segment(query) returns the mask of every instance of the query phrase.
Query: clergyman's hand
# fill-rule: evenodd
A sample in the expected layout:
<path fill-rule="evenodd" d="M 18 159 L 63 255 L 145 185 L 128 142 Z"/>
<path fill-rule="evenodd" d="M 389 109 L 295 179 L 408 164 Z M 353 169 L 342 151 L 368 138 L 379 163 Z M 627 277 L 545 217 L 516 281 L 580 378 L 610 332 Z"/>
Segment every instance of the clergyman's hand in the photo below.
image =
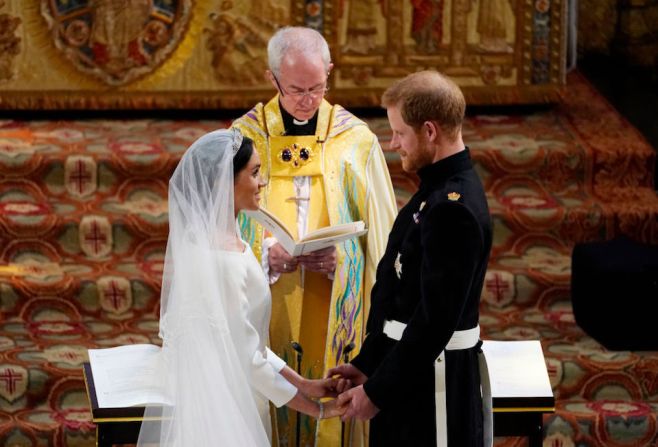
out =
<path fill-rule="evenodd" d="M 295 271 L 298 265 L 298 260 L 287 253 L 286 251 L 280 243 L 277 243 L 268 249 L 268 259 L 270 271 L 277 273 L 287 273 Z"/>
<path fill-rule="evenodd" d="M 355 419 L 363 421 L 371 419 L 380 411 L 369 398 L 363 389 L 363 385 L 360 385 L 341 394 L 336 400 L 338 405 L 342 407 L 347 405 L 347 409 L 341 418 L 344 422 L 350 419 Z"/>
<path fill-rule="evenodd" d="M 324 249 L 318 250 L 299 257 L 298 260 L 307 270 L 328 274 L 332 273 L 335 271 L 337 263 L 336 246 L 332 246 Z"/>

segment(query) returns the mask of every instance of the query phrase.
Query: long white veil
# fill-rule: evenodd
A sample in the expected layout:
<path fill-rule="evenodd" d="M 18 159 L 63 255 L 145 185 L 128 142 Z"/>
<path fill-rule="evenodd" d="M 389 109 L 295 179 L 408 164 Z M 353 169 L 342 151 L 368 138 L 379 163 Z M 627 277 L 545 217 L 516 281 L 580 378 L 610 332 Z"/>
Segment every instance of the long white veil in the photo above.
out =
<path fill-rule="evenodd" d="M 218 130 L 201 137 L 184 154 L 169 183 L 169 236 L 166 253 L 161 300 L 160 334 L 163 339 L 160 376 L 169 404 L 147 406 L 138 442 L 139 447 L 156 445 L 169 446 L 267 446 L 269 441 L 259 415 L 248 379 L 250 355 L 241 348 L 244 341 L 240 339 L 242 319 L 232 301 L 235 284 L 228 263 L 220 261 L 222 252 L 243 249 L 238 242 L 234 210 L 233 157 L 242 142 L 242 137 L 237 130 Z"/>

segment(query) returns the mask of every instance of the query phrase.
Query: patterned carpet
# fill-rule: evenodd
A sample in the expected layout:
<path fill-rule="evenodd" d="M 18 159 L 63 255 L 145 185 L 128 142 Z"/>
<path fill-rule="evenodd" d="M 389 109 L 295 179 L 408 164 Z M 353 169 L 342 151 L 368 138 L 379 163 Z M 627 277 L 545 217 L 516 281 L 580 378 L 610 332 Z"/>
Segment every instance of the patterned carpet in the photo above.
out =
<path fill-rule="evenodd" d="M 10 446 L 94 446 L 95 438 L 80 368 L 88 348 L 157 341 L 159 285 L 167 228 L 166 195 L 168 177 L 188 145 L 204 132 L 229 125 L 227 121 L 93 120 L 85 121 L 0 121 L 0 444 Z M 486 187 L 495 224 L 495 241 L 483 296 L 481 323 L 486 339 L 541 339 L 557 403 L 557 413 L 546 418 L 545 447 L 588 446 L 641 446 L 658 444 L 658 352 L 608 351 L 577 327 L 571 308 L 569 284 L 571 251 L 576 242 L 610 239 L 622 233 L 640 241 L 658 243 L 658 199 L 652 188 L 655 153 L 634 129 L 620 117 L 580 75 L 572 74 L 562 102 L 554 108 L 524 115 L 470 116 L 465 126 L 465 137 Z M 396 153 L 386 153 L 399 203 L 404 204 L 416 186 L 416 178 L 403 173 Z M 386 148 L 390 135 L 385 118 L 367 120 Z M 498 438 L 497 446 L 524 446 L 522 439 Z"/>

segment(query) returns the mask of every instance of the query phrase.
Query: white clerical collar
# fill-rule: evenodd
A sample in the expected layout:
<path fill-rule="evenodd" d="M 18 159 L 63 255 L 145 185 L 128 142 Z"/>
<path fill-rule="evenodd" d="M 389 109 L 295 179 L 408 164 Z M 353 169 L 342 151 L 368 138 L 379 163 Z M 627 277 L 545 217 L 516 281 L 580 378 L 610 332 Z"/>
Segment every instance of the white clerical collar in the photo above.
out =
<path fill-rule="evenodd" d="M 300 126 L 302 126 L 308 124 L 309 120 L 307 119 L 303 121 L 300 121 L 293 117 L 293 124 Z"/>

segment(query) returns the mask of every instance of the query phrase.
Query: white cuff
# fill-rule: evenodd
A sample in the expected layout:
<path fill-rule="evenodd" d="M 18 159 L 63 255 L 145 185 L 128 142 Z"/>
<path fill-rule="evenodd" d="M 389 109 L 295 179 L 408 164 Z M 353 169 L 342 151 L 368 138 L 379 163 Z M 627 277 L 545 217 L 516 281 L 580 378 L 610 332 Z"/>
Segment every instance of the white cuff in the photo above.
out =
<path fill-rule="evenodd" d="M 274 391 L 270 397 L 270 399 L 277 408 L 287 404 L 297 393 L 297 388 L 281 375 L 280 371 L 286 366 L 286 362 L 279 357 L 267 347 L 266 349 L 267 361 L 277 373 L 274 380 L 275 380 Z"/>
<path fill-rule="evenodd" d="M 275 354 L 275 353 L 268 348 L 266 348 L 266 355 L 267 355 L 266 359 L 272 366 L 276 372 L 280 372 L 286 365 L 286 362 Z"/>
<path fill-rule="evenodd" d="M 264 239 L 262 245 L 261 262 L 261 266 L 265 274 L 268 279 L 270 285 L 274 284 L 280 278 L 280 273 L 275 273 L 270 271 L 269 264 L 269 249 L 279 241 L 273 237 L 269 237 Z"/>
<path fill-rule="evenodd" d="M 297 395 L 298 389 L 284 378 L 281 374 L 276 374 L 275 378 L 275 382 L 274 389 L 276 390 L 270 397 L 271 402 L 278 408 L 288 403 Z"/>

